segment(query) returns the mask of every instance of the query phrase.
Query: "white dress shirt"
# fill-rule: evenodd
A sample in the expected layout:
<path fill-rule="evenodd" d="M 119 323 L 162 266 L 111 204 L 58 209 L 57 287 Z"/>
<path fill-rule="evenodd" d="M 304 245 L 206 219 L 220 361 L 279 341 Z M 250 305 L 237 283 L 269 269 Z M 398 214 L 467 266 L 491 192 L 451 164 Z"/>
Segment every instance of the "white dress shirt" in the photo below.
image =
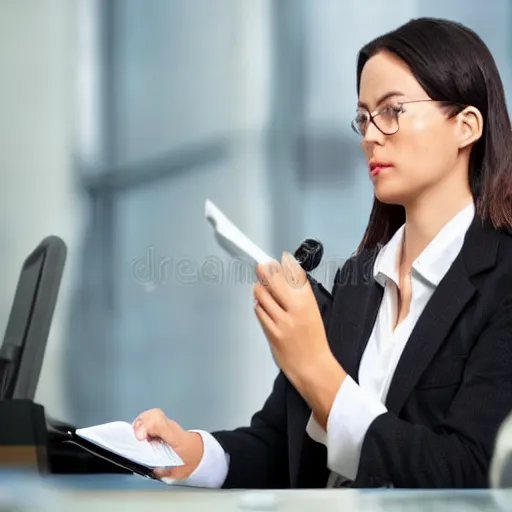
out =
<path fill-rule="evenodd" d="M 409 312 L 406 318 L 394 329 L 397 316 L 399 280 L 398 265 L 405 225 L 401 227 L 379 253 L 375 261 L 373 273 L 376 280 L 384 289 L 383 297 L 375 324 L 362 358 L 358 374 L 359 385 L 348 375 L 336 394 L 328 419 L 326 432 L 322 429 L 311 414 L 305 431 L 311 438 L 327 447 L 327 465 L 331 473 L 326 487 L 332 487 L 344 481 L 354 480 L 357 474 L 362 444 L 367 431 L 373 421 L 380 415 L 386 412 L 385 402 L 389 386 L 400 357 L 415 324 L 439 283 L 460 251 L 467 231 L 474 217 L 474 206 L 472 202 L 447 223 L 413 263 L 411 273 L 412 296 Z M 229 466 L 229 458 L 215 438 L 210 434 L 201 430 L 196 430 L 202 437 L 204 445 L 204 455 L 199 465 L 190 477 L 177 483 L 190 486 L 220 488 L 225 480 Z"/>

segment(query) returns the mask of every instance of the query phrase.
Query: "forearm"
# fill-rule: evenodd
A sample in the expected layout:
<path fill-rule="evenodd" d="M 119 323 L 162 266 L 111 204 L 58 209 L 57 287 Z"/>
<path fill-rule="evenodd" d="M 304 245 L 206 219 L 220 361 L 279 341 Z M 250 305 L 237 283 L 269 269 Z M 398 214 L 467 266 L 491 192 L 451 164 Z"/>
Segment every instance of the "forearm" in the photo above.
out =
<path fill-rule="evenodd" d="M 320 355 L 310 363 L 300 375 L 290 377 L 297 390 L 308 404 L 312 411 L 317 422 L 323 430 L 327 430 L 327 425 L 332 406 L 339 391 L 347 375 L 347 374 L 330 351 Z"/>

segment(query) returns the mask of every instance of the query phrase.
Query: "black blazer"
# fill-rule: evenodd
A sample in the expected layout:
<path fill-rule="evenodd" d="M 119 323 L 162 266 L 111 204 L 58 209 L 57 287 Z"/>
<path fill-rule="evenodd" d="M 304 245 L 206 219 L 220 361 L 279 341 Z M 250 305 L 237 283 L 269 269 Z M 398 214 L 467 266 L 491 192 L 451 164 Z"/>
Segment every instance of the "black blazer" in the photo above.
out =
<path fill-rule="evenodd" d="M 354 487 L 376 487 L 392 485 L 403 488 L 487 487 L 489 466 L 498 427 L 512 408 L 512 236 L 485 225 L 475 216 L 459 254 L 427 304 L 410 337 L 394 374 L 386 400 L 388 412 L 378 417 L 371 425 L 365 437 Z M 326 486 L 328 475 L 326 448 L 309 437 L 305 430 L 311 410 L 281 372 L 262 409 L 253 416 L 250 426 L 213 434 L 230 456 L 229 471 L 224 488 L 313 488 Z M 359 365 L 382 299 L 383 289 L 372 277 L 376 251 L 363 251 L 345 263 L 337 273 L 333 289 L 332 309 L 323 315 L 332 352 L 343 367 L 357 382 Z"/>

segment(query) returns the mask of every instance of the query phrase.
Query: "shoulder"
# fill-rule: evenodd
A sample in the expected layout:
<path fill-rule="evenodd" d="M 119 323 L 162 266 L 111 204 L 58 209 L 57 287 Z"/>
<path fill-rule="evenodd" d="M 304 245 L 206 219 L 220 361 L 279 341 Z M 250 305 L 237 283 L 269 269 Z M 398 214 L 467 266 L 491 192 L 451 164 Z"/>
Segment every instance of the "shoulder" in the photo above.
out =
<path fill-rule="evenodd" d="M 470 281 L 477 291 L 476 298 L 478 308 L 474 315 L 475 320 L 488 318 L 503 310 L 502 306 L 506 304 L 505 310 L 510 314 L 510 309 L 508 305 L 512 296 L 512 233 L 504 231 L 499 231 L 492 228 L 485 231 L 484 236 L 474 240 L 473 244 L 465 254 L 465 262 Z"/>
<path fill-rule="evenodd" d="M 480 247 L 479 253 L 482 260 L 488 257 L 487 253 L 491 253 L 494 260 L 494 267 L 496 271 L 504 276 L 507 275 L 512 278 L 512 231 L 496 230 L 492 229 L 492 239 L 488 239 L 484 247 Z"/>
<path fill-rule="evenodd" d="M 464 261 L 467 271 L 471 277 L 475 277 L 480 281 L 481 275 L 485 276 L 485 281 L 490 280 L 499 276 L 505 278 L 506 275 L 512 275 L 512 230 L 497 229 L 492 226 L 489 220 L 484 221 L 478 217 L 476 217 L 466 234 L 460 255 Z"/>

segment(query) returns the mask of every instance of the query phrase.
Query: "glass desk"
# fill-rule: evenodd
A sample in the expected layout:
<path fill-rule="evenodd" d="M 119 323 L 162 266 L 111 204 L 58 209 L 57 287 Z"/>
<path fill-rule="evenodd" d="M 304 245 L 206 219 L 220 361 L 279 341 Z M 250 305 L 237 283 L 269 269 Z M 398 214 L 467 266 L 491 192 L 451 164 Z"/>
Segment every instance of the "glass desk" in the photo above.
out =
<path fill-rule="evenodd" d="M 512 512 L 512 490 L 418 490 L 376 489 L 360 490 L 348 489 L 261 491 L 196 489 L 184 487 L 170 486 L 134 475 L 88 475 L 44 477 L 15 473 L 11 474 L 3 473 L 0 477 L 0 510 L 63 511 L 86 511 L 105 512 L 112 509 L 126 512 L 146 510 L 152 512 L 168 511 L 191 512 L 231 512 L 247 510 L 257 511 L 302 512 L 446 512 Z"/>

